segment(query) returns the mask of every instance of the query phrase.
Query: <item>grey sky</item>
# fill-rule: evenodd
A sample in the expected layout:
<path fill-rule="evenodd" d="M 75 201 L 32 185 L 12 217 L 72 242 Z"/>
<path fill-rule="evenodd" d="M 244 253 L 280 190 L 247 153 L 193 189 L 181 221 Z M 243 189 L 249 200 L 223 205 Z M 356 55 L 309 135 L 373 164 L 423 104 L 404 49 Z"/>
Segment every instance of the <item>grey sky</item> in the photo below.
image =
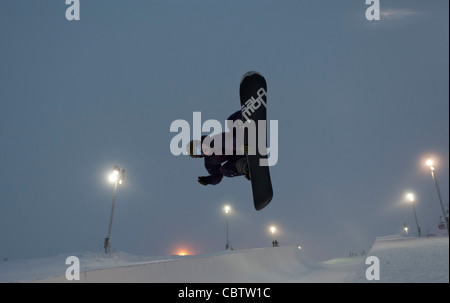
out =
<path fill-rule="evenodd" d="M 436 172 L 446 209 L 449 201 L 449 31 L 448 0 L 404 1 L 381 0 L 381 20 L 368 22 L 365 17 L 366 1 L 124 1 L 81 1 L 81 21 L 65 20 L 66 1 L 0 0 L 0 253 L 17 259 L 81 251 L 99 251 L 107 232 L 113 189 L 106 179 L 114 164 L 126 169 L 126 182 L 119 188 L 112 232 L 112 250 L 151 255 L 174 254 L 181 245 L 194 254 L 223 250 L 225 246 L 225 220 L 223 205 L 230 203 L 230 241 L 236 250 L 270 245 L 269 224 L 275 224 L 279 231 L 277 237 L 281 245 L 300 243 L 314 258 L 324 259 L 367 250 L 375 237 L 400 233 L 404 221 L 414 230 L 413 208 L 404 201 L 406 192 L 411 191 L 417 195 L 416 211 L 423 231 L 435 229 L 441 214 L 435 187 L 423 161 L 429 154 L 438 160 Z M 257 70 L 265 76 L 268 84 L 268 119 L 279 120 L 279 156 L 277 166 L 270 167 L 275 197 L 267 209 L 257 212 L 253 209 L 250 183 L 244 178 L 223 179 L 220 185 L 203 187 L 197 183 L 197 177 L 206 175 L 202 160 L 170 154 L 169 144 L 175 134 L 168 130 L 173 120 L 182 119 L 192 122 L 192 112 L 201 111 L 203 120 L 212 119 L 222 121 L 239 108 L 239 80 L 248 70 Z"/>

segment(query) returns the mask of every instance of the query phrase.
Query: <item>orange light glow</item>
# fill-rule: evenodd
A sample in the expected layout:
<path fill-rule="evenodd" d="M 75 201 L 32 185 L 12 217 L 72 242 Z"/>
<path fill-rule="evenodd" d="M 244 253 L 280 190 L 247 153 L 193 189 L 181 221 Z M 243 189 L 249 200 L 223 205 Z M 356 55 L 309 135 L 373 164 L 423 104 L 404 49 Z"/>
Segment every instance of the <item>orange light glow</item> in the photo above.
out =
<path fill-rule="evenodd" d="M 173 251 L 175 252 L 174 255 L 183 256 L 187 256 L 192 254 L 192 252 L 190 248 L 184 245 L 182 246 L 175 247 Z"/>
<path fill-rule="evenodd" d="M 195 248 L 192 244 L 193 243 L 188 243 L 185 241 L 181 241 L 176 243 L 175 243 L 170 247 L 168 251 L 170 255 L 183 256 L 188 256 L 195 255 L 198 253 L 197 252 Z"/>

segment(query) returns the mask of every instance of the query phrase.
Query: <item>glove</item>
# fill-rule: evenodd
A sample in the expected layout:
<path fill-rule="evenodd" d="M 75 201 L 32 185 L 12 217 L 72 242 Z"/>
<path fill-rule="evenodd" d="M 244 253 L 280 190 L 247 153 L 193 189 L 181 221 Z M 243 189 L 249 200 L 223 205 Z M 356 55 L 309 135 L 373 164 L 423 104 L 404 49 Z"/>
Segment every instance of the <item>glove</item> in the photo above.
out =
<path fill-rule="evenodd" d="M 205 186 L 209 184 L 209 180 L 208 176 L 200 176 L 199 178 L 198 176 L 198 181 L 200 184 Z"/>

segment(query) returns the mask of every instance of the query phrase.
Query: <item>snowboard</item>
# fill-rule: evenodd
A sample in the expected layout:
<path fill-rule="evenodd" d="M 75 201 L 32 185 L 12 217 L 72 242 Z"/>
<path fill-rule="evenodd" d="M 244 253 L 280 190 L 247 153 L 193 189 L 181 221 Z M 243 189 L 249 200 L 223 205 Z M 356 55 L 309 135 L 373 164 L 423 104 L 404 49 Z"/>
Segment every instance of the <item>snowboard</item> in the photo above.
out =
<path fill-rule="evenodd" d="M 246 132 L 244 138 L 244 144 L 248 147 L 247 158 L 250 175 L 254 206 L 256 210 L 261 210 L 271 202 L 273 196 L 273 192 L 269 169 L 269 166 L 260 165 L 265 161 L 267 162 L 267 152 L 263 149 L 259 148 L 259 132 L 258 127 L 265 127 L 264 134 L 267 134 L 267 97 L 267 85 L 264 77 L 259 72 L 251 71 L 245 74 L 242 79 L 240 85 L 240 96 L 241 110 L 244 124 L 253 123 L 256 128 L 256 132 L 252 134 Z M 265 139 L 265 149 L 267 146 L 267 135 Z M 249 138 L 249 134 L 256 138 Z M 261 124 L 259 121 L 265 121 Z"/>

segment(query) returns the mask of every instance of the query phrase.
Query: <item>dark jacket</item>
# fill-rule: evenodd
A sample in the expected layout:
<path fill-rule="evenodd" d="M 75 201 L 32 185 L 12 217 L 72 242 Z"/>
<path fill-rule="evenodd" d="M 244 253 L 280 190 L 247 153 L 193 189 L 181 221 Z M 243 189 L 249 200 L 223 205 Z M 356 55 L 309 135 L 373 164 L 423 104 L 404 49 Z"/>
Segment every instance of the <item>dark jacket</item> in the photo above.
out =
<path fill-rule="evenodd" d="M 221 155 L 217 155 L 213 154 L 209 156 L 205 156 L 204 161 L 205 167 L 209 174 L 208 179 L 208 184 L 214 185 L 218 184 L 222 180 L 223 176 L 230 177 L 240 176 L 244 174 L 238 172 L 235 165 L 238 160 L 247 157 L 244 155 L 237 155 L 236 148 L 236 139 L 233 135 L 233 146 L 229 142 L 228 146 L 225 141 L 226 134 L 227 133 L 223 132 L 219 134 L 212 137 L 214 141 L 212 141 L 211 147 L 214 147 L 214 144 L 215 140 L 221 140 L 222 144 L 222 151 Z M 234 121 L 238 120 L 238 119 L 242 120 L 242 114 L 240 110 L 231 115 L 227 120 Z M 202 142 L 205 137 L 202 137 Z M 230 124 L 228 126 L 230 129 Z"/>

